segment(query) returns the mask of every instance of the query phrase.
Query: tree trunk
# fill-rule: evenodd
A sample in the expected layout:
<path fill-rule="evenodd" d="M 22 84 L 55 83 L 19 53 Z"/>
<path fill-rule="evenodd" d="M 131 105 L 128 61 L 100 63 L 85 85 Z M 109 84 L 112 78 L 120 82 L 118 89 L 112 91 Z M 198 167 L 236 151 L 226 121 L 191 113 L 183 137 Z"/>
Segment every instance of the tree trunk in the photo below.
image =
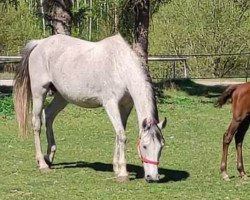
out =
<path fill-rule="evenodd" d="M 59 1 L 55 1 L 52 11 L 52 30 L 53 34 L 63 34 L 70 35 L 71 33 L 71 27 L 72 19 L 71 8 L 73 4 L 74 3 L 70 0 L 57 0 Z"/>
<path fill-rule="evenodd" d="M 147 64 L 148 54 L 148 39 L 149 19 L 149 14 L 150 4 L 150 0 L 140 0 L 138 1 L 134 1 L 136 2 L 134 7 L 135 11 L 135 49 L 140 56 L 142 57 L 145 62 L 145 64 Z"/>
<path fill-rule="evenodd" d="M 73 4 L 73 0 L 53 0 L 55 1 L 48 0 L 44 0 L 44 5 L 45 11 L 47 14 L 48 19 L 51 23 L 52 30 L 52 34 L 63 34 L 70 35 L 71 33 L 72 16 L 71 9 Z"/>

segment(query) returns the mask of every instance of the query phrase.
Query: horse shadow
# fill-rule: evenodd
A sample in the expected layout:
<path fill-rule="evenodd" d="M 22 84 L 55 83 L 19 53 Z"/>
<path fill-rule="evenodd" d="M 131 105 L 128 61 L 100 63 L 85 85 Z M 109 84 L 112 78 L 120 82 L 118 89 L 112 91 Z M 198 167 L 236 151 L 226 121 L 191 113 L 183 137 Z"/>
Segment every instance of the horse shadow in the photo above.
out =
<path fill-rule="evenodd" d="M 109 172 L 113 172 L 113 166 L 114 165 L 100 162 L 95 162 L 91 163 L 82 161 L 79 161 L 75 162 L 64 162 L 60 163 L 52 164 L 51 168 L 54 169 L 60 169 L 81 168 L 88 168 L 93 169 L 96 171 Z M 168 169 L 163 168 L 159 168 L 159 174 L 163 175 L 164 177 L 160 179 L 161 180 L 157 183 L 164 183 L 173 181 L 173 182 L 186 180 L 190 175 L 188 172 L 184 171 Z M 140 179 L 144 178 L 144 172 L 142 167 L 137 165 L 127 164 L 127 169 L 130 175 L 130 180 Z"/>
<path fill-rule="evenodd" d="M 203 96 L 209 98 L 215 98 L 220 96 L 227 86 L 228 85 L 206 85 L 200 84 L 195 82 L 190 79 L 176 79 L 172 80 L 162 80 L 155 83 L 154 84 L 157 93 L 159 97 L 163 97 L 163 90 L 166 88 L 174 88 L 178 90 L 184 91 L 186 93 L 191 96 Z"/>
<path fill-rule="evenodd" d="M 11 95 L 13 91 L 13 87 L 11 86 L 2 86 L 1 84 L 0 89 L 0 97 L 9 96 Z"/>

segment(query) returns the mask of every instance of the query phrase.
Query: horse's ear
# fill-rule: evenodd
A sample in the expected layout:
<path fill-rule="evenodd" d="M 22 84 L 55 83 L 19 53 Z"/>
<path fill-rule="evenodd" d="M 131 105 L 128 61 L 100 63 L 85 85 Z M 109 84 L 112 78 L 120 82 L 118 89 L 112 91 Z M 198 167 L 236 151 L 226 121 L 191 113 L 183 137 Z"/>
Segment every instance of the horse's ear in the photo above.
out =
<path fill-rule="evenodd" d="M 166 116 L 163 121 L 162 121 L 157 124 L 158 126 L 161 130 L 164 129 L 167 123 L 167 121 Z"/>

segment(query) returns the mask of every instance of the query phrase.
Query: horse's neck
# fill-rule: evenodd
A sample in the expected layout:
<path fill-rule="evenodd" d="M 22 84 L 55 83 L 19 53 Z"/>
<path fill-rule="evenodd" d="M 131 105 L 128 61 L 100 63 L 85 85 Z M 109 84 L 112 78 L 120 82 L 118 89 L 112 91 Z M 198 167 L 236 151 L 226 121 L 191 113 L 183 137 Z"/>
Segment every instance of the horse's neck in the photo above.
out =
<path fill-rule="evenodd" d="M 130 84 L 130 86 L 129 91 L 134 102 L 135 107 L 138 119 L 139 127 L 141 127 L 144 119 L 156 121 L 158 121 L 158 113 L 156 103 L 152 86 L 152 84 L 144 79 L 143 76 L 141 79 L 137 77 L 138 78 L 133 78 L 133 84 Z"/>
<path fill-rule="evenodd" d="M 120 73 L 121 77 L 120 77 L 122 81 L 124 81 L 131 96 L 133 100 L 137 114 L 139 126 L 140 128 L 142 125 L 142 123 L 145 118 L 148 120 L 154 120 L 158 121 L 158 116 L 153 89 L 148 77 L 148 72 L 145 71 L 145 65 L 130 47 L 124 41 L 120 36 L 116 37 L 110 38 L 113 39 L 111 50 L 113 57 L 115 65 L 118 66 L 117 68 Z M 115 43 L 116 48 L 113 47 Z"/>

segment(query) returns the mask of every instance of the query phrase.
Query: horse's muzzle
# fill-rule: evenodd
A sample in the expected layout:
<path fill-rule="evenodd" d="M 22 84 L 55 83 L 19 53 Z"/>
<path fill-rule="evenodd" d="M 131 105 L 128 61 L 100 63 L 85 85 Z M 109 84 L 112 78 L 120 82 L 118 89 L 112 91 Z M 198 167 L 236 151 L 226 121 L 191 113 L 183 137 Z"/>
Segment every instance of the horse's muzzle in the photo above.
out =
<path fill-rule="evenodd" d="M 159 173 L 154 179 L 151 175 L 147 175 L 146 174 L 145 179 L 148 183 L 158 182 L 160 178 L 160 177 Z"/>

